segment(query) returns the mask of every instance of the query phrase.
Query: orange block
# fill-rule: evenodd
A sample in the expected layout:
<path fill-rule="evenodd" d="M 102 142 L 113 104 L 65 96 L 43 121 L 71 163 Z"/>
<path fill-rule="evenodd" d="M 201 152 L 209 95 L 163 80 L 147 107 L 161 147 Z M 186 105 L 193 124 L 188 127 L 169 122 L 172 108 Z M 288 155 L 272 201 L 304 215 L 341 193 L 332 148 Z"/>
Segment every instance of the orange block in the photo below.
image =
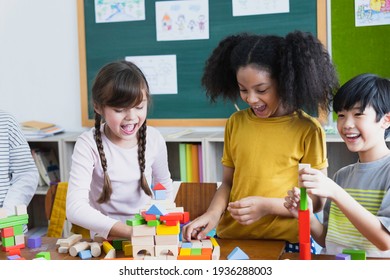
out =
<path fill-rule="evenodd" d="M 211 260 L 211 255 L 180 255 L 176 258 L 179 260 Z"/>

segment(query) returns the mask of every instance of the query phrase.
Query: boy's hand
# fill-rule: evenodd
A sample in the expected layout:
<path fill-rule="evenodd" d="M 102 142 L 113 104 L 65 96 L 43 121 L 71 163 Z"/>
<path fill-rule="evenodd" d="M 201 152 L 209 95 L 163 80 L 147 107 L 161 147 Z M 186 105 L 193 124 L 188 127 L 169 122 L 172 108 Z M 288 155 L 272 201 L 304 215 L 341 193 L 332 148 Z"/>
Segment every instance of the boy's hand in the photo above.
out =
<path fill-rule="evenodd" d="M 250 196 L 234 202 L 229 202 L 227 209 L 235 220 L 241 224 L 245 225 L 249 225 L 258 220 L 264 216 L 268 214 L 265 207 L 261 207 L 265 204 L 263 203 L 264 198 L 259 196 Z"/>
<path fill-rule="evenodd" d="M 305 168 L 299 172 L 299 179 L 301 186 L 306 188 L 308 194 L 316 195 L 316 196 L 334 199 L 336 195 L 337 191 L 340 187 L 332 180 L 320 171 L 316 169 L 310 168 Z"/>

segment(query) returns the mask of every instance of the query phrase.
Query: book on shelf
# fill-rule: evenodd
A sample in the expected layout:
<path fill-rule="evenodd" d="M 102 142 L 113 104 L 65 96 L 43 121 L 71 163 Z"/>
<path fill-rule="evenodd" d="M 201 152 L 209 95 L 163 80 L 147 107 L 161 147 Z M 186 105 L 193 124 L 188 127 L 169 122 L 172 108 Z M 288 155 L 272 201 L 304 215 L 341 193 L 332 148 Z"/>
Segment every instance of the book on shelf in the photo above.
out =
<path fill-rule="evenodd" d="M 39 184 L 45 183 L 43 185 L 49 186 L 53 183 L 60 182 L 60 175 L 59 166 L 57 158 L 53 149 L 48 150 L 35 148 L 31 150 L 32 154 L 34 160 L 41 178 Z"/>
<path fill-rule="evenodd" d="M 27 139 L 31 139 L 44 138 L 50 136 L 52 136 L 59 133 L 64 132 L 63 128 L 52 123 L 37 121 L 27 121 L 21 123 L 21 127 L 22 131 Z"/>
<path fill-rule="evenodd" d="M 186 144 L 184 143 L 179 143 L 179 157 L 180 175 L 180 179 L 181 181 L 186 182 L 187 180 L 186 163 Z"/>

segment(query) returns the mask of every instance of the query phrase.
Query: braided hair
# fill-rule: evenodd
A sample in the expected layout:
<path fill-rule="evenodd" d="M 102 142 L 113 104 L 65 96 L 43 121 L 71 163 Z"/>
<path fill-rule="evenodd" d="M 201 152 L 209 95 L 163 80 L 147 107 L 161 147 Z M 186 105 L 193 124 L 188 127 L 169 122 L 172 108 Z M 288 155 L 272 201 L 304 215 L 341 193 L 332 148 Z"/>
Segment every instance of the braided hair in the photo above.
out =
<path fill-rule="evenodd" d="M 140 69 L 134 64 L 128 61 L 121 60 L 121 61 L 112 62 L 101 68 L 96 77 L 92 89 L 92 98 L 94 106 L 101 108 L 105 106 L 118 107 L 133 107 L 142 102 L 145 90 L 148 101 L 150 101 L 149 87 L 146 78 Z M 107 169 L 108 165 L 104 150 L 101 133 L 101 126 L 104 121 L 102 116 L 95 110 L 95 129 L 94 136 L 103 170 L 104 180 L 102 192 L 97 202 L 102 203 L 109 201 L 112 193 L 112 186 Z M 145 163 L 146 135 L 147 125 L 145 121 L 137 133 L 138 151 L 138 160 L 141 174 L 140 181 L 140 186 L 148 196 L 152 196 L 152 192 L 146 179 L 145 172 Z"/>

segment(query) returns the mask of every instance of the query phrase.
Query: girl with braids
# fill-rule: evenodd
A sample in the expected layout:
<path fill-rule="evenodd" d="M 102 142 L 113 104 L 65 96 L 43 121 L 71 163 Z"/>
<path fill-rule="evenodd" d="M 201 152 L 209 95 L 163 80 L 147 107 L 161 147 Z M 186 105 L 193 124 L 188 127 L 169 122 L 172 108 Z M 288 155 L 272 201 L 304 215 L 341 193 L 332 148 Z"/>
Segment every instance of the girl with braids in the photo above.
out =
<path fill-rule="evenodd" d="M 326 154 L 325 134 L 319 122 L 306 112 L 317 112 L 318 108 L 328 110 L 331 97 L 338 86 L 337 76 L 329 56 L 321 43 L 311 34 L 295 31 L 283 37 L 271 35 L 261 36 L 246 33 L 229 36 L 221 41 L 206 62 L 202 82 L 208 97 L 214 102 L 220 97 L 234 101 L 240 97 L 249 107 L 233 114 L 228 120 L 225 127 L 224 148 L 222 159 L 223 171 L 222 184 L 218 189 L 207 211 L 183 229 L 183 238 L 188 240 L 192 238 L 202 239 L 216 226 L 217 237 L 229 239 L 272 239 L 287 240 L 289 247 L 295 248 L 298 241 L 298 222 L 284 206 L 284 198 L 287 191 L 298 184 L 298 163 L 307 163 L 325 173 L 328 165 Z M 314 211 L 322 210 L 325 201 L 313 197 Z"/>
<path fill-rule="evenodd" d="M 114 237 L 131 238 L 131 227 L 126 225 L 125 221 L 141 210 L 152 198 L 152 191 L 149 187 L 159 182 L 167 188 L 167 198 L 171 198 L 172 182 L 168 168 L 166 143 L 161 134 L 155 128 L 147 126 L 146 121 L 148 104 L 150 103 L 150 97 L 148 84 L 141 70 L 131 62 L 123 61 L 117 61 L 105 65 L 96 76 L 92 89 L 92 97 L 95 113 L 95 127 L 79 136 L 77 140 L 72 157 L 72 163 L 68 188 L 66 208 L 67 217 L 70 222 L 89 230 L 92 238 L 96 233 L 105 238 Z"/>

